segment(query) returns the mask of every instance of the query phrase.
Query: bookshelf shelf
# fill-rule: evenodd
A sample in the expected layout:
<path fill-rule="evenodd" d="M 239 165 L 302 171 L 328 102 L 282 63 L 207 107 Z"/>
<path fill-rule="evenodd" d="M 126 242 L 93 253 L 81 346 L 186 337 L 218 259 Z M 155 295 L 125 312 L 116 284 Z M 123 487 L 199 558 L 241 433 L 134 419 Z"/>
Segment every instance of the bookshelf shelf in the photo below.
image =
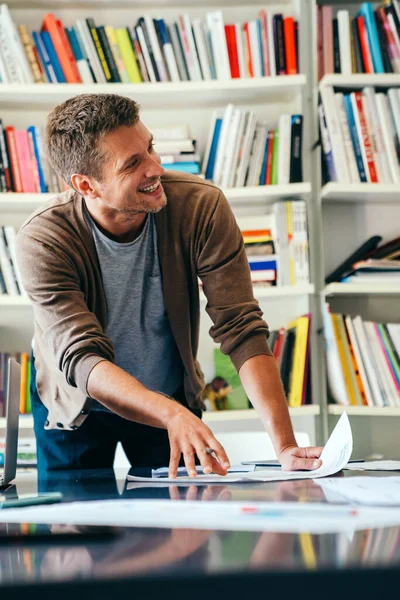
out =
<path fill-rule="evenodd" d="M 355 203 L 381 203 L 400 204 L 400 189 L 398 184 L 370 184 L 366 183 L 352 184 L 330 183 L 326 184 L 322 189 L 321 194 L 322 203 L 344 203 L 348 204 Z"/>
<path fill-rule="evenodd" d="M 224 192 L 232 206 L 244 205 L 249 206 L 275 202 L 278 200 L 290 198 L 301 198 L 311 193 L 311 184 L 307 182 L 294 184 L 231 188 L 224 190 Z M 49 193 L 38 194 L 32 193 L 0 193 L 0 212 L 20 212 L 33 211 L 56 195 Z"/>
<path fill-rule="evenodd" d="M 206 422 L 249 420 L 254 419 L 259 420 L 259 417 L 254 409 L 250 409 L 246 410 L 232 410 L 212 412 L 205 412 L 202 419 Z M 307 405 L 295 408 L 289 407 L 290 416 L 314 416 L 319 415 L 320 411 L 319 405 Z"/>
<path fill-rule="evenodd" d="M 306 77 L 302 75 L 246 78 L 223 81 L 219 80 L 195 82 L 191 81 L 175 83 L 169 82 L 130 84 L 119 83 L 107 84 L 0 84 L 0 105 L 17 110 L 26 110 L 26 98 L 29 98 L 30 105 L 50 109 L 56 104 L 81 93 L 111 93 L 131 97 L 147 108 L 159 107 L 161 97 L 164 106 L 187 107 L 193 100 L 197 104 L 206 101 L 208 107 L 220 105 L 229 102 L 265 102 L 267 97 L 271 99 L 278 96 L 280 102 L 291 99 L 306 85 Z"/>
<path fill-rule="evenodd" d="M 16 308 L 20 307 L 22 308 L 31 307 L 31 303 L 29 299 L 25 296 L 20 296 L 0 295 L 0 309 L 9 308 Z"/>
<path fill-rule="evenodd" d="M 357 406 L 328 405 L 328 413 L 331 415 L 340 415 L 345 411 L 348 415 L 355 416 L 378 416 L 391 417 L 396 416 L 400 417 L 400 407 L 379 407 Z"/>
<path fill-rule="evenodd" d="M 368 284 L 332 283 L 325 286 L 325 295 L 358 295 L 362 294 L 375 295 L 379 295 L 400 294 L 400 284 Z"/>
<path fill-rule="evenodd" d="M 353 74 L 349 75 L 335 74 L 328 74 L 324 76 L 319 83 L 319 86 L 330 86 L 353 89 L 362 88 L 366 86 L 383 87 L 400 86 L 400 74 L 384 73 L 382 74 Z"/>

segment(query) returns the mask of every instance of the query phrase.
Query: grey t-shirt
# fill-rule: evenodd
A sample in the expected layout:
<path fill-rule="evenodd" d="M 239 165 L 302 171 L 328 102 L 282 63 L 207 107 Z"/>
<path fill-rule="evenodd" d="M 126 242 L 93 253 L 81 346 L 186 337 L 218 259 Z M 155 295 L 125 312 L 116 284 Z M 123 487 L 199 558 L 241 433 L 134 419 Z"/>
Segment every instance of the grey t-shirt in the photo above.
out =
<path fill-rule="evenodd" d="M 114 344 L 115 352 L 115 364 L 129 373 L 149 389 L 171 395 L 179 388 L 183 380 L 183 367 L 176 343 L 172 333 L 163 298 L 162 281 L 157 249 L 157 234 L 153 215 L 148 213 L 142 232 L 133 242 L 121 243 L 111 240 L 100 231 L 84 205 L 85 218 L 91 230 L 99 259 L 108 310 L 108 320 L 106 332 Z M 94 403 L 93 408 L 108 410 L 99 403 Z"/>

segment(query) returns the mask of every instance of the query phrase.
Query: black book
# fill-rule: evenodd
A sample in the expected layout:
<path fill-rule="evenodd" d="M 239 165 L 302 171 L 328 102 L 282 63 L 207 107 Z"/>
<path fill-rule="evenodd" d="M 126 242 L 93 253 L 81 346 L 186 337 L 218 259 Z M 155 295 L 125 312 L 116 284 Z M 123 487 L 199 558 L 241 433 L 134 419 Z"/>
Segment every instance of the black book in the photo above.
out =
<path fill-rule="evenodd" d="M 186 77 L 186 80 L 190 81 L 190 76 L 187 63 L 182 41 L 180 34 L 179 27 L 177 22 L 174 22 L 172 26 L 174 28 L 175 32 L 175 36 L 178 42 L 179 48 L 179 54 L 182 59 L 182 62 L 184 69 Z M 212 52 L 212 48 L 211 46 L 211 50 Z M 179 64 L 178 67 L 179 69 Z"/>
<path fill-rule="evenodd" d="M 135 29 L 130 27 L 125 27 L 126 31 L 127 31 L 132 50 L 135 56 L 138 68 L 141 78 L 143 82 L 150 82 L 150 78 L 147 70 L 143 54 L 141 50 L 140 43 L 137 36 Z M 137 50 L 137 46 L 139 46 L 140 51 Z"/>
<path fill-rule="evenodd" d="M 367 240 L 358 248 L 344 261 L 325 279 L 326 284 L 339 281 L 346 275 L 352 271 L 353 264 L 364 259 L 375 250 L 383 238 L 380 236 L 372 236 Z"/>
<path fill-rule="evenodd" d="M 93 18 L 87 18 L 86 21 L 98 56 L 100 61 L 101 66 L 107 82 L 108 83 L 112 82 L 112 75 L 105 57 L 104 53 L 99 37 L 95 22 Z"/>
<path fill-rule="evenodd" d="M 7 184 L 5 174 L 5 169 L 7 162 L 7 158 L 6 154 L 3 159 L 3 153 L 5 154 L 5 148 L 1 142 L 0 143 L 0 192 L 4 193 L 8 191 L 7 186 Z"/>
<path fill-rule="evenodd" d="M 290 176 L 289 181 L 292 183 L 302 182 L 302 140 L 303 120 L 303 116 L 299 114 L 291 116 L 291 135 L 290 158 Z"/>
<path fill-rule="evenodd" d="M 294 21 L 295 40 L 296 58 L 296 70 L 298 74 L 300 72 L 299 67 L 299 25 L 298 21 Z"/>
<path fill-rule="evenodd" d="M 340 54 L 339 42 L 339 38 L 338 19 L 335 17 L 332 21 L 333 33 L 333 44 L 334 66 L 334 73 L 341 73 Z"/>
<path fill-rule="evenodd" d="M 400 250 L 400 236 L 393 239 L 380 246 L 371 252 L 366 258 L 379 259 L 386 259 L 393 253 Z"/>
<path fill-rule="evenodd" d="M 8 294 L 7 288 L 6 286 L 4 277 L 0 266 L 0 290 L 1 294 Z"/>
<path fill-rule="evenodd" d="M 150 40 L 147 29 L 144 17 L 140 17 L 137 22 L 136 27 L 141 27 L 148 52 L 155 76 L 156 80 L 159 81 L 161 80 L 157 67 Z M 142 51 L 143 54 L 143 48 Z M 139 36 L 138 37 L 139 40 Z"/>
<path fill-rule="evenodd" d="M 274 42 L 275 52 L 276 74 L 279 75 L 284 75 L 286 72 L 285 47 L 284 42 L 283 15 L 282 14 L 277 14 L 273 16 L 273 28 Z"/>
<path fill-rule="evenodd" d="M 0 118 L 0 145 L 3 164 L 5 180 L 6 184 L 6 191 L 15 191 L 13 176 L 11 165 L 10 154 L 8 145 L 7 138 L 3 124 Z"/>
<path fill-rule="evenodd" d="M 356 68 L 356 73 L 364 73 L 365 69 L 362 57 L 360 39 L 356 18 L 351 19 L 351 26 L 353 34 L 353 42 L 355 58 Z"/>
<path fill-rule="evenodd" d="M 381 17 L 381 13 L 378 8 L 374 13 L 377 29 L 379 41 L 384 68 L 386 73 L 393 73 L 394 71 L 390 58 L 388 51 L 386 36 L 383 23 Z"/>
<path fill-rule="evenodd" d="M 106 34 L 104 26 L 98 26 L 96 28 L 101 46 L 110 72 L 111 74 L 112 82 L 116 82 L 121 83 L 121 78 L 116 64 L 115 59 Z"/>
<path fill-rule="evenodd" d="M 282 382 L 284 389 L 285 394 L 288 399 L 290 391 L 290 385 L 292 369 L 293 357 L 295 342 L 296 334 L 296 330 L 297 329 L 293 328 L 288 329 L 284 347 L 282 349 L 281 367 L 280 369 Z"/>

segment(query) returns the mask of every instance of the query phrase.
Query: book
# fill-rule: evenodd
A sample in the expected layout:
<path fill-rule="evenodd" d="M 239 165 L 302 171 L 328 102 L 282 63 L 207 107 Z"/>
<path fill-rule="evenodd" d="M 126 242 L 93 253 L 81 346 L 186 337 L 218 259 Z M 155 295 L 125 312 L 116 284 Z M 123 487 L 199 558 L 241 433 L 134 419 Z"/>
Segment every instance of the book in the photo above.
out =
<path fill-rule="evenodd" d="M 82 82 L 74 55 L 60 19 L 58 21 L 53 13 L 48 13 L 44 15 L 41 32 L 46 32 L 50 35 L 54 48 L 56 54 L 66 82 L 71 83 L 80 83 Z"/>

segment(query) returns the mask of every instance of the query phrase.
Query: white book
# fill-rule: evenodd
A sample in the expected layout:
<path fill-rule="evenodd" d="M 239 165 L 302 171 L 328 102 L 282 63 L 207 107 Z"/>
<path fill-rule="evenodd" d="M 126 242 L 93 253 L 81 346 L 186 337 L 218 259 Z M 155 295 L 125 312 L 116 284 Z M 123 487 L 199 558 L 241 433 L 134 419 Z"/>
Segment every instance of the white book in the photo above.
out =
<path fill-rule="evenodd" d="M 272 11 L 268 10 L 266 11 L 267 25 L 268 52 L 269 59 L 270 73 L 271 76 L 276 76 L 275 47 L 274 43 L 273 20 L 273 16 Z"/>
<path fill-rule="evenodd" d="M 148 75 L 151 83 L 156 83 L 157 79 L 150 56 L 148 47 L 147 46 L 142 26 L 138 25 L 136 28 L 136 32 L 141 50 L 143 55 L 143 57 Z"/>
<path fill-rule="evenodd" d="M 292 203 L 293 225 L 293 236 L 295 260 L 296 283 L 309 284 L 309 252 L 307 226 L 307 210 L 305 202 L 300 200 Z"/>
<path fill-rule="evenodd" d="M 379 158 L 379 167 L 383 177 L 378 181 L 381 183 L 392 183 L 392 176 L 390 170 L 388 158 L 386 152 L 382 128 L 378 113 L 375 90 L 373 87 L 367 86 L 363 88 L 362 94 L 365 99 L 368 106 L 368 118 L 370 119 L 371 137 L 376 153 Z"/>
<path fill-rule="evenodd" d="M 164 82 L 168 81 L 168 76 L 160 46 L 152 17 L 145 15 L 144 20 L 149 40 L 153 54 L 160 80 Z"/>
<path fill-rule="evenodd" d="M 339 120 L 344 144 L 344 148 L 349 169 L 351 181 L 353 183 L 359 183 L 360 181 L 359 171 L 358 170 L 353 146 L 346 111 L 344 104 L 344 100 L 343 93 L 338 92 L 334 95 L 337 111 L 339 116 Z"/>
<path fill-rule="evenodd" d="M 248 115 L 248 111 L 240 110 L 240 117 L 235 140 L 233 154 L 227 186 L 229 188 L 233 187 L 237 171 L 239 155 L 243 140 L 244 135 L 245 125 L 247 121 Z"/>
<path fill-rule="evenodd" d="M 364 329 L 365 327 L 367 337 L 369 341 L 371 351 L 374 355 L 378 368 L 379 377 L 385 393 L 388 406 L 397 406 L 397 396 L 398 398 L 397 390 L 394 383 L 377 337 L 373 322 L 364 321 Z"/>
<path fill-rule="evenodd" d="M 337 13 L 338 24 L 339 42 L 340 68 L 342 74 L 348 75 L 352 74 L 351 59 L 350 27 L 349 11 L 345 10 L 338 10 Z"/>
<path fill-rule="evenodd" d="M 381 407 L 385 406 L 385 402 L 378 379 L 378 368 L 374 356 L 370 350 L 368 341 L 361 316 L 357 316 L 352 319 L 354 328 L 358 341 L 363 363 L 365 368 L 374 402 L 375 405 Z"/>
<path fill-rule="evenodd" d="M 350 93 L 350 98 L 352 106 L 354 119 L 356 127 L 356 130 L 359 142 L 364 169 L 367 179 L 370 184 L 371 178 L 368 166 L 367 158 L 366 149 L 364 141 L 364 137 L 361 126 L 360 117 L 356 101 L 355 92 Z"/>
<path fill-rule="evenodd" d="M 191 23 L 189 16 L 186 12 L 182 17 L 184 30 L 186 35 L 186 39 L 188 44 L 193 63 L 193 68 L 196 73 L 196 80 L 201 80 L 202 77 L 199 60 L 197 53 L 196 46 L 194 41 Z"/>
<path fill-rule="evenodd" d="M 211 147 L 214 134 L 215 127 L 218 116 L 218 112 L 216 109 L 212 114 L 210 121 L 208 136 L 204 153 L 202 165 L 201 170 L 201 175 L 205 175 L 210 154 Z"/>
<path fill-rule="evenodd" d="M 179 34 L 182 44 L 185 60 L 187 67 L 189 75 L 191 81 L 201 81 L 202 79 L 199 65 L 198 60 L 194 60 L 198 57 L 193 56 L 186 33 L 185 23 L 183 16 L 179 16 L 178 23 Z"/>
<path fill-rule="evenodd" d="M 14 227 L 10 226 L 3 226 L 3 230 L 6 238 L 9 251 L 13 265 L 14 274 L 17 280 L 18 285 L 20 293 L 26 297 L 26 293 L 23 284 L 20 272 L 18 267 L 16 255 L 16 236 Z"/>
<path fill-rule="evenodd" d="M 9 47 L 14 56 L 17 70 L 19 71 L 20 83 L 28 83 L 26 84 L 34 83 L 33 75 L 19 35 L 11 16 L 7 4 L 2 4 L 0 7 L 0 11 L 1 19 L 7 32 L 7 35 L 9 43 Z"/>
<path fill-rule="evenodd" d="M 244 54 L 243 39 L 241 26 L 241 22 L 236 22 L 235 25 L 236 44 L 238 56 L 239 69 L 240 77 L 242 78 L 247 77 L 247 72 L 245 62 Z"/>
<path fill-rule="evenodd" d="M 329 86 L 321 86 L 320 91 L 321 98 L 323 105 L 326 123 L 329 135 L 332 151 L 333 160 L 338 182 L 341 183 L 350 183 L 350 173 L 343 150 L 344 144 L 343 137 L 341 131 L 339 119 L 335 104 L 333 87 Z"/>
<path fill-rule="evenodd" d="M 259 186 L 259 181 L 266 142 L 268 130 L 266 125 L 262 123 L 258 123 L 256 126 L 253 142 L 250 154 L 248 173 L 245 182 L 245 187 Z"/>
<path fill-rule="evenodd" d="M 185 66 L 185 61 L 181 46 L 179 39 L 179 35 L 177 29 L 179 29 L 179 25 L 177 23 L 173 23 L 169 30 L 172 45 L 176 61 L 180 79 L 182 81 L 187 81 L 188 78 Z"/>
<path fill-rule="evenodd" d="M 7 246 L 4 238 L 4 234 L 2 228 L 0 228 L 0 266 L 3 276 L 8 294 L 12 296 L 16 296 L 20 295 L 15 276 L 12 263 L 11 257 Z"/>
<path fill-rule="evenodd" d="M 181 81 L 176 60 L 172 44 L 171 42 L 163 42 L 162 48 L 164 52 L 165 58 L 167 64 L 168 70 L 170 77 L 171 82 L 179 82 Z"/>
<path fill-rule="evenodd" d="M 87 61 L 85 60 L 87 59 L 78 59 L 80 60 L 76 60 L 77 67 L 83 84 L 89 85 L 94 83 L 94 80 Z"/>
<path fill-rule="evenodd" d="M 377 137 L 376 133 L 373 128 L 370 105 L 368 99 L 362 90 L 362 95 L 361 100 L 367 129 L 367 133 L 371 143 L 373 159 L 377 176 L 378 183 L 384 183 L 385 179 L 385 174 L 381 162 L 381 156 L 378 151 L 377 142 Z"/>
<path fill-rule="evenodd" d="M 398 355 L 400 356 L 400 325 L 398 324 L 388 323 L 387 326 L 388 331 L 394 346 Z"/>
<path fill-rule="evenodd" d="M 6 66 L 2 53 L 2 47 L 0 43 L 0 78 L 1 82 L 6 84 L 11 82 L 8 75 Z"/>
<path fill-rule="evenodd" d="M 388 100 L 384 93 L 376 93 L 375 96 L 378 116 L 381 126 L 384 144 L 392 180 L 392 183 L 400 183 L 400 178 L 399 168 L 393 137 L 391 131 L 391 126 L 389 113 Z"/>
<path fill-rule="evenodd" d="M 255 113 L 251 111 L 249 116 L 245 130 L 242 148 L 240 150 L 238 167 L 236 179 L 234 187 L 243 187 L 244 185 L 247 170 L 251 148 L 255 130 L 257 118 Z"/>
<path fill-rule="evenodd" d="M 6 23 L 4 18 L 0 11 L 0 46 L 3 58 L 3 64 L 7 74 L 7 79 L 6 83 L 24 83 L 20 78 L 20 72 L 16 61 L 16 57 L 13 51 L 12 46 L 10 42 Z"/>
<path fill-rule="evenodd" d="M 218 146 L 216 154 L 213 181 L 216 185 L 220 185 L 220 182 L 222 174 L 222 169 L 225 159 L 225 155 L 227 151 L 227 140 L 229 136 L 229 132 L 231 125 L 234 108 L 233 104 L 229 103 L 224 110 L 219 138 L 218 142 Z"/>
<path fill-rule="evenodd" d="M 291 116 L 287 114 L 282 114 L 279 118 L 278 126 L 279 132 L 278 154 L 277 158 L 278 162 L 277 167 L 277 183 L 280 185 L 288 184 L 290 180 L 290 164 L 291 142 Z"/>
<path fill-rule="evenodd" d="M 392 122 L 394 126 L 399 142 L 400 140 L 400 98 L 398 92 L 398 88 L 389 88 L 387 92 Z"/>
<path fill-rule="evenodd" d="M 260 52 L 260 48 L 258 36 L 258 24 L 256 20 L 252 20 L 248 22 L 249 30 L 250 48 L 252 60 L 253 72 L 254 77 L 262 77 L 262 72 L 261 65 L 262 57 Z"/>
<path fill-rule="evenodd" d="M 278 202 L 273 204 L 272 213 L 275 218 L 274 223 L 274 227 L 271 227 L 272 232 L 275 245 L 275 249 L 278 259 L 277 285 L 280 286 L 290 285 L 291 283 L 290 265 L 289 256 L 289 240 L 287 227 L 286 206 L 286 202 Z"/>
<path fill-rule="evenodd" d="M 92 67 L 97 83 L 106 83 L 106 79 L 95 47 L 87 24 L 84 19 L 81 20 L 77 19 L 76 22 L 76 26 L 82 41 L 83 47 Z"/>
<path fill-rule="evenodd" d="M 195 150 L 194 145 L 192 139 L 178 140 L 160 140 L 154 139 L 155 152 L 160 153 L 173 154 L 183 152 L 189 152 L 193 153 Z"/>
<path fill-rule="evenodd" d="M 360 377 L 363 385 L 368 406 L 375 406 L 372 391 L 369 382 L 364 364 L 362 358 L 357 336 L 355 330 L 352 320 L 350 316 L 345 316 L 345 320 L 348 334 L 354 353 Z"/>
<path fill-rule="evenodd" d="M 204 80 L 211 80 L 212 78 L 206 43 L 204 34 L 203 25 L 201 19 L 193 19 L 192 23 L 194 36 L 198 53 L 200 64 L 202 76 Z"/>
<path fill-rule="evenodd" d="M 329 305 L 325 302 L 323 309 L 324 338 L 325 346 L 328 387 L 332 398 L 337 404 L 347 406 L 350 404 L 348 396 L 347 389 L 344 377 L 336 338 L 333 327 Z"/>
<path fill-rule="evenodd" d="M 226 141 L 226 150 L 223 163 L 221 168 L 220 185 L 223 189 L 229 188 L 233 166 L 233 162 L 235 150 L 237 144 L 237 140 L 242 112 L 239 108 L 235 108 L 232 115 L 231 125 L 229 131 L 228 137 Z"/>
<path fill-rule="evenodd" d="M 213 53 L 217 79 L 223 80 L 227 80 L 231 79 L 231 75 L 228 52 L 225 33 L 223 16 L 222 11 L 216 11 L 207 13 L 206 20 L 210 33 Z"/>

